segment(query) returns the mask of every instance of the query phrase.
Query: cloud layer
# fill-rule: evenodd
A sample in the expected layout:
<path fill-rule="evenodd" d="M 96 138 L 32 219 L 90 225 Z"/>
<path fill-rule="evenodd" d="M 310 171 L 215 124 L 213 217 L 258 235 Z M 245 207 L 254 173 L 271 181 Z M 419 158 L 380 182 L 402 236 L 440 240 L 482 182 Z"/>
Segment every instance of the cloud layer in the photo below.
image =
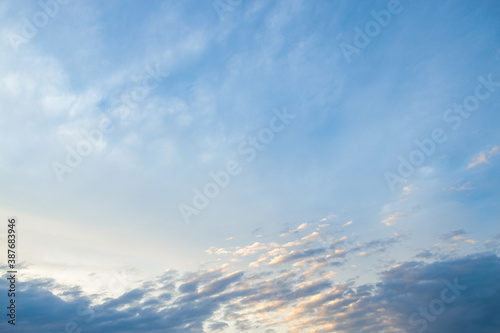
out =
<path fill-rule="evenodd" d="M 495 333 L 500 327 L 500 316 L 497 310 L 500 306 L 500 258 L 491 252 L 444 259 L 431 262 L 403 261 L 379 270 L 374 283 L 361 283 L 362 276 L 345 281 L 337 276 L 348 267 L 348 257 L 378 253 L 398 242 L 398 237 L 361 243 L 349 243 L 348 239 L 319 241 L 324 234 L 315 232 L 290 242 L 264 244 L 256 243 L 234 251 L 209 249 L 211 254 L 224 259 L 216 268 L 184 273 L 169 271 L 155 278 L 135 285 L 117 297 L 105 297 L 84 293 L 77 287 L 61 284 L 49 279 L 34 278 L 20 281 L 17 332 L 61 332 L 68 328 L 100 333 L 173 332 L 298 332 L 336 332 L 340 333 L 361 332 L 420 332 Z M 462 229 L 441 236 L 443 241 L 456 240 L 466 234 Z M 242 265 L 227 256 L 245 258 L 247 269 L 237 269 Z M 0 286 L 6 290 L 8 281 L 2 279 Z M 428 251 L 429 255 L 420 257 L 436 257 Z"/>

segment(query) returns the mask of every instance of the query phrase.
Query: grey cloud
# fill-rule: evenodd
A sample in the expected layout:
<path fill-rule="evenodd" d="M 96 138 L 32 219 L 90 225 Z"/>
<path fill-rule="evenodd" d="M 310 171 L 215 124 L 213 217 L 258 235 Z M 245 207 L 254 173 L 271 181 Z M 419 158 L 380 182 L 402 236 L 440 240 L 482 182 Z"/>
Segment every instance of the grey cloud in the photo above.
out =
<path fill-rule="evenodd" d="M 441 237 L 442 240 L 452 240 L 453 238 L 453 237 L 465 235 L 466 233 L 463 229 L 459 229 L 451 232 L 444 233 Z"/>
<path fill-rule="evenodd" d="M 98 306 L 90 306 L 91 300 L 77 288 L 68 287 L 62 292 L 70 298 L 66 301 L 50 292 L 56 285 L 52 280 L 36 280 L 20 283 L 23 302 L 19 305 L 19 322 L 16 331 L 20 333 L 35 332 L 61 332 L 68 323 L 74 323 L 84 331 L 99 333 L 178 332 L 225 331 L 230 325 L 240 331 L 272 330 L 270 322 L 255 322 L 253 314 L 260 313 L 271 317 L 275 310 L 289 313 L 286 324 L 297 332 L 331 332 L 340 333 L 363 332 L 419 332 L 425 327 L 425 333 L 451 332 L 458 333 L 497 333 L 500 329 L 500 285 L 498 281 L 500 274 L 500 259 L 496 255 L 484 253 L 457 259 L 431 263 L 415 262 L 404 262 L 380 274 L 380 281 L 376 284 L 335 283 L 334 278 L 330 278 L 307 281 L 302 275 L 281 270 L 278 276 L 264 272 L 257 274 L 237 272 L 222 276 L 202 272 L 178 277 L 165 283 L 164 276 L 151 281 L 114 299 L 108 300 Z M 444 289 L 456 284 L 466 286 L 465 290 L 446 291 L 445 295 L 449 298 L 458 293 L 439 315 L 433 315 L 429 307 L 440 299 Z M 199 292 L 187 293 L 167 287 L 172 283 L 183 285 L 186 279 L 204 281 Z M 420 308 L 430 312 L 432 319 L 424 323 Z M 224 317 L 223 321 L 214 315 L 223 309 Z M 7 281 L 2 279 L 0 286 L 4 290 Z M 374 247 L 383 246 L 388 243 L 372 243 Z M 82 307 L 89 310 L 85 316 L 81 314 Z M 90 320 L 90 311 L 94 311 L 95 317 Z M 5 321 L 0 328 L 5 332 Z"/>

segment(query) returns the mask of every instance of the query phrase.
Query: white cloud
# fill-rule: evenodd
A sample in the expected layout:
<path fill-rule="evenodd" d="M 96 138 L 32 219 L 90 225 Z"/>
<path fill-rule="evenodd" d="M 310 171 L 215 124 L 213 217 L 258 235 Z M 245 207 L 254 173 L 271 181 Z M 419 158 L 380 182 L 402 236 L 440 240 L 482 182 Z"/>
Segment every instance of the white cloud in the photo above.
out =
<path fill-rule="evenodd" d="M 352 224 L 353 222 L 354 221 L 349 221 L 342 226 L 345 227 L 346 227 Z"/>
<path fill-rule="evenodd" d="M 500 152 L 500 146 L 496 146 L 491 149 L 482 151 L 474 157 L 474 158 L 469 164 L 466 169 L 470 169 L 481 164 L 489 164 L 492 157 Z"/>

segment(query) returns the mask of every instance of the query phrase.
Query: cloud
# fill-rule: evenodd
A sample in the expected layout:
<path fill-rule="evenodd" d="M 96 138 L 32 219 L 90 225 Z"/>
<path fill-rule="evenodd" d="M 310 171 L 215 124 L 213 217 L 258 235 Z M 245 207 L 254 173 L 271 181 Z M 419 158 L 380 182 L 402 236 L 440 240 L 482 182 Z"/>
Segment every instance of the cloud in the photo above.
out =
<path fill-rule="evenodd" d="M 315 256 L 319 254 L 325 253 L 326 250 L 322 248 L 318 248 L 316 249 L 310 249 L 303 251 L 299 251 L 293 250 L 285 255 L 281 255 L 276 257 L 269 261 L 269 265 L 278 265 L 291 262 L 296 260 L 310 257 Z"/>
<path fill-rule="evenodd" d="M 494 255 L 481 254 L 429 263 L 405 261 L 377 269 L 379 278 L 371 283 L 358 284 L 356 277 L 345 282 L 336 278 L 340 274 L 345 274 L 346 261 L 384 252 L 404 239 L 402 234 L 360 242 L 322 232 L 315 231 L 295 241 L 284 243 L 272 242 L 232 248 L 211 252 L 221 259 L 222 264 L 214 268 L 181 274 L 171 271 L 138 285 L 118 297 L 101 300 L 69 285 L 56 285 L 53 280 L 26 279 L 21 288 L 25 301 L 21 306 L 20 313 L 33 313 L 28 317 L 20 317 L 21 333 L 36 331 L 37 325 L 49 331 L 61 331 L 68 322 L 75 323 L 83 330 L 95 332 L 209 332 L 214 331 L 279 329 L 282 325 L 287 325 L 291 332 L 331 332 L 346 333 L 356 331 L 397 331 L 416 332 L 416 328 L 409 323 L 409 317 L 421 307 L 427 306 L 438 296 L 445 285 L 443 281 L 458 281 L 472 287 L 476 278 L 490 278 L 500 270 L 500 260 Z M 470 311 L 483 301 L 491 305 L 496 300 L 490 295 L 500 292 L 500 287 L 492 283 L 474 286 L 475 290 L 463 294 L 463 298 L 448 306 L 439 319 L 449 324 L 457 313 L 463 316 L 465 307 Z M 490 309 L 486 308 L 475 312 L 480 320 L 485 319 L 485 331 L 478 326 L 476 331 L 490 333 L 496 325 Z M 452 244 L 470 239 L 465 230 L 459 229 L 443 234 L 439 239 L 444 242 Z M 238 269 L 230 263 L 231 255 L 250 261 L 257 255 L 259 264 Z M 423 250 L 415 257 L 429 259 L 434 256 L 430 250 Z M 427 323 L 429 330 L 434 325 L 440 329 L 445 327 L 437 320 Z M 255 250 L 250 256 L 243 255 L 245 251 L 235 254 L 240 249 Z M 0 287 L 6 287 L 6 280 L 2 279 Z"/>
<path fill-rule="evenodd" d="M 445 332 L 495 332 L 500 326 L 499 316 L 495 310 L 500 304 L 498 296 L 500 289 L 498 285 L 494 282 L 500 271 L 500 260 L 497 256 L 478 254 L 451 261 L 436 262 L 431 264 L 412 262 L 405 263 L 381 274 L 382 281 L 378 286 L 378 290 L 372 301 L 388 304 L 387 311 L 393 319 L 392 323 L 395 327 L 412 332 L 418 332 L 425 327 L 426 331 L 430 333 Z M 446 305 L 441 314 L 437 315 L 430 307 L 437 303 L 435 299 L 440 299 L 442 292 L 447 286 L 447 282 L 455 285 L 455 280 L 458 284 L 466 287 L 465 291 L 459 291 L 455 301 Z M 421 320 L 417 323 L 408 319 L 415 313 L 419 313 L 420 308 L 428 309 L 433 319 L 425 324 Z M 413 319 L 422 319 L 421 315 L 414 315 Z"/>
<path fill-rule="evenodd" d="M 228 286 L 237 281 L 241 279 L 244 273 L 242 272 L 234 272 L 222 278 L 215 280 L 211 282 L 203 288 L 200 292 L 200 294 L 205 295 L 211 295 L 219 293 L 225 290 Z"/>
<path fill-rule="evenodd" d="M 350 225 L 354 222 L 350 221 L 346 223 L 342 226 L 345 227 Z"/>
<path fill-rule="evenodd" d="M 337 282 L 333 274 L 327 270 L 307 279 L 300 269 L 263 271 L 237 271 L 227 274 L 225 268 L 181 275 L 170 272 L 149 281 L 117 298 L 108 299 L 98 304 L 92 302 L 92 295 L 84 295 L 77 287 L 56 285 L 54 280 L 29 279 L 19 283 L 22 301 L 19 305 L 19 321 L 16 330 L 21 333 L 64 330 L 65 325 L 74 325 L 83 330 L 99 333 L 180 332 L 214 332 L 230 330 L 277 331 L 281 325 L 286 325 L 290 332 L 328 332 L 339 333 L 362 332 L 419 332 L 425 327 L 426 332 L 496 333 L 500 327 L 500 317 L 497 310 L 500 306 L 500 285 L 496 282 L 500 272 L 500 257 L 488 253 L 429 263 L 411 261 L 400 263 L 379 273 L 378 283 Z M 365 248 L 379 248 L 395 241 L 388 239 L 365 243 Z M 448 239 L 465 235 L 461 229 L 442 237 Z M 443 293 L 451 302 L 443 303 L 444 308 L 436 310 Z M 7 280 L 2 278 L 0 285 L 2 289 L 7 288 Z M 195 281 L 199 282 L 198 288 L 186 288 Z M 52 290 L 62 288 L 62 292 L 56 296 Z M 6 323 L 1 322 L 0 328 L 4 330 Z M 431 320 L 424 320 L 427 312 Z M 451 284 L 459 289 L 450 289 Z M 173 284 L 180 288 L 169 288 Z"/>
<path fill-rule="evenodd" d="M 459 229 L 454 231 L 445 233 L 441 236 L 441 240 L 443 240 L 447 242 L 452 244 L 452 246 L 457 246 L 461 243 L 468 243 L 473 245 L 477 242 L 468 236 L 467 237 L 465 230 L 461 229 Z"/>
<path fill-rule="evenodd" d="M 270 245 L 257 242 L 255 242 L 255 243 L 251 245 L 240 249 L 235 252 L 235 253 L 239 255 L 246 256 L 253 254 L 260 250 L 264 250 L 269 248 Z"/>
<path fill-rule="evenodd" d="M 395 224 L 399 220 L 404 217 L 408 217 L 411 216 L 421 210 L 423 206 L 417 203 L 407 208 L 403 208 L 390 213 L 390 214 L 385 215 L 383 219 L 382 218 L 382 223 L 389 227 Z"/>
<path fill-rule="evenodd" d="M 402 217 L 406 216 L 405 215 L 404 213 L 397 211 L 386 216 L 382 221 L 386 226 L 390 226 L 396 223 L 396 221 Z"/>
<path fill-rule="evenodd" d="M 295 229 L 293 229 L 281 234 L 281 237 L 284 237 L 289 236 L 289 235 L 298 233 L 300 230 L 305 229 L 308 225 L 308 223 L 303 223 L 300 225 Z"/>
<path fill-rule="evenodd" d="M 471 182 L 466 182 L 460 181 L 455 184 L 449 187 L 449 190 L 456 191 L 465 191 L 472 190 L 473 188 L 470 183 Z"/>
<path fill-rule="evenodd" d="M 334 214 L 329 214 L 327 217 L 320 219 L 320 222 L 324 222 L 333 218 L 338 217 Z"/>
<path fill-rule="evenodd" d="M 482 164 L 486 164 L 490 163 L 490 161 L 491 157 L 499 153 L 500 151 L 500 146 L 496 146 L 489 150 L 482 151 L 477 155 L 476 155 L 472 161 L 471 161 L 467 167 L 467 169 L 470 169 L 478 165 Z"/>
<path fill-rule="evenodd" d="M 227 323 L 223 322 L 214 322 L 209 325 L 209 330 L 212 331 L 223 331 L 225 328 L 226 330 L 229 325 Z"/>
<path fill-rule="evenodd" d="M 426 250 L 424 251 L 423 251 L 415 255 L 417 256 L 414 257 L 418 258 L 429 259 L 433 257 L 434 255 L 431 251 L 427 250 Z"/>
<path fill-rule="evenodd" d="M 461 237 L 467 233 L 462 229 L 460 229 L 450 232 L 444 233 L 441 237 L 442 240 L 452 240 L 458 237 Z"/>

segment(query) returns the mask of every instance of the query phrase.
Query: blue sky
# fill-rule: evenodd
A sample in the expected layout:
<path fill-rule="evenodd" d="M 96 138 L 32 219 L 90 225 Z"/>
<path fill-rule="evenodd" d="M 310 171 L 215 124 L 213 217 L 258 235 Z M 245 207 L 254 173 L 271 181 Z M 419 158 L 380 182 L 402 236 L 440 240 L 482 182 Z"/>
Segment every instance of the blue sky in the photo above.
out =
<path fill-rule="evenodd" d="M 409 322 L 412 313 L 439 297 L 445 281 L 468 281 L 468 289 L 435 320 L 425 322 L 427 332 L 498 332 L 499 318 L 493 312 L 499 289 L 474 282 L 477 274 L 492 282 L 498 267 L 499 223 L 500 107 L 500 7 L 496 1 L 313 1 L 147 1 L 5 1 L 0 4 L 0 131 L 1 217 L 16 216 L 19 220 L 19 253 L 24 279 L 20 287 L 28 302 L 19 306 L 19 332 L 33 332 L 33 327 L 43 327 L 43 332 L 64 331 L 66 323 L 73 322 L 84 332 L 363 332 L 418 332 L 424 321 Z M 462 315 L 477 309 L 477 321 Z M 1 330 L 13 331 L 3 320 Z M 6 238 L 5 227 L 0 232 L 3 245 Z M 50 311 L 40 304 L 54 304 Z"/>

